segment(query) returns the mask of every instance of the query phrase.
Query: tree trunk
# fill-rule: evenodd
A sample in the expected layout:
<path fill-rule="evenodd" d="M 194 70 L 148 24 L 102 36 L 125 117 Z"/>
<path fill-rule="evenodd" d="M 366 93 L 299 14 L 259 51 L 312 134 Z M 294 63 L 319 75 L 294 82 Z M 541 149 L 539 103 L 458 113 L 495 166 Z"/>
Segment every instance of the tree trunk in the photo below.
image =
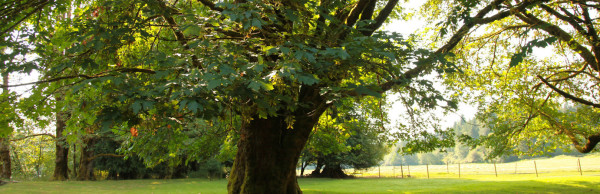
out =
<path fill-rule="evenodd" d="M 78 169 L 76 153 L 77 153 L 76 150 L 77 152 L 76 148 L 76 144 L 73 144 L 72 155 L 72 170 L 71 174 L 72 172 L 72 177 L 77 177 L 78 175 Z"/>
<path fill-rule="evenodd" d="M 347 176 L 343 171 L 341 167 L 341 165 L 337 164 L 335 165 L 326 165 L 323 169 L 323 170 L 320 174 L 321 177 L 334 178 L 348 178 L 348 174 Z"/>
<path fill-rule="evenodd" d="M 0 161 L 1 165 L 0 178 L 9 179 L 10 179 L 12 175 L 11 167 L 10 148 L 9 150 L 10 145 L 10 142 L 8 137 L 6 138 L 0 138 Z"/>
<path fill-rule="evenodd" d="M 250 122 L 242 124 L 240 138 L 238 142 L 238 149 L 229 179 L 228 188 L 228 193 L 288 193 L 293 194 L 302 192 L 299 187 L 296 178 L 296 167 L 302 150 L 306 144 L 311 131 L 321 115 L 328 107 L 325 102 L 319 95 L 320 90 L 315 87 L 310 87 L 306 86 L 301 89 L 299 97 L 299 101 L 306 105 L 299 108 L 293 113 L 295 121 L 293 124 L 293 128 L 289 129 L 284 116 L 270 117 L 266 119 L 261 119 L 255 114 Z"/>
<path fill-rule="evenodd" d="M 229 193 L 300 193 L 301 191 L 297 183 L 295 169 L 299 156 L 301 150 L 305 142 L 297 141 L 292 141 L 292 136 L 287 133 L 293 133 L 293 130 L 287 129 L 284 121 L 279 118 L 270 118 L 268 119 L 255 119 L 249 122 L 248 126 L 242 127 L 241 138 L 238 143 L 238 151 L 236 156 L 228 185 L 228 189 Z"/>
<path fill-rule="evenodd" d="M 296 166 L 301 152 L 308 138 L 308 134 L 316 121 L 316 119 L 303 124 L 294 125 L 294 129 L 287 129 L 287 125 L 281 117 L 264 119 L 255 118 L 246 126 L 242 126 L 241 137 L 238 143 L 238 151 L 234 163 L 228 185 L 228 189 L 229 193 L 301 193 L 296 178 Z"/>
<path fill-rule="evenodd" d="M 314 177 L 320 177 L 321 171 L 322 166 L 323 168 L 323 163 L 321 159 L 317 159 L 317 163 L 315 168 L 311 173 L 309 176 Z"/>
<path fill-rule="evenodd" d="M 92 137 L 84 137 L 84 142 L 82 143 L 86 146 L 84 147 L 82 146 L 80 150 L 81 150 L 81 154 L 80 159 L 77 180 L 95 180 L 95 178 L 93 174 L 93 162 L 92 158 L 94 157 L 94 152 L 92 148 L 96 140 Z"/>
<path fill-rule="evenodd" d="M 0 162 L 1 166 L 0 171 L 0 178 L 10 179 L 12 175 L 11 167 L 10 148 L 10 140 L 8 136 L 7 137 L 1 138 L 0 139 Z M 2 76 L 2 78 L 4 87 L 1 89 L 3 89 L 3 93 L 8 93 L 8 74 L 6 74 Z"/>
<path fill-rule="evenodd" d="M 55 154 L 56 156 L 55 163 L 55 167 L 53 176 L 53 180 L 58 180 L 62 181 L 68 179 L 68 159 L 69 147 L 67 144 L 63 135 L 63 132 L 65 128 L 66 123 L 66 115 L 60 112 L 56 114 L 56 142 L 55 140 L 56 148 Z"/>
<path fill-rule="evenodd" d="M 301 177 L 304 176 L 304 172 L 306 167 L 307 167 L 308 163 L 307 161 L 303 161 L 301 164 L 301 168 L 300 175 Z"/>

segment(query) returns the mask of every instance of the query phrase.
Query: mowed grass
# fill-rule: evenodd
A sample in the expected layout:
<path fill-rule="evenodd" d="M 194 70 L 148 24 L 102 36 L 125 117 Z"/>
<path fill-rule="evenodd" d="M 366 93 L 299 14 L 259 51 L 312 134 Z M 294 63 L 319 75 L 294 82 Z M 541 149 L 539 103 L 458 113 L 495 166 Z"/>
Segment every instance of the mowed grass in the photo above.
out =
<path fill-rule="evenodd" d="M 400 167 L 385 166 L 380 168 L 376 167 L 366 171 L 361 171 L 359 176 L 364 178 L 345 179 L 303 178 L 298 179 L 300 186 L 305 193 L 600 193 L 600 163 L 600 154 L 593 154 L 579 158 L 568 156 L 563 156 L 545 159 L 535 159 L 539 174 L 536 177 L 533 160 L 515 162 L 511 163 L 497 164 L 498 177 L 496 177 L 493 164 L 462 164 L 461 169 L 461 178 L 458 177 L 458 164 L 428 166 L 431 179 L 427 179 L 427 166 L 410 166 L 411 178 L 372 178 L 377 176 L 388 177 L 401 177 Z M 144 180 L 102 181 L 26 181 L 0 186 L 0 194 L 24 193 L 125 193 L 226 193 L 227 180 L 189 179 L 181 179 L 165 180 L 148 179 Z M 578 171 L 578 162 L 582 165 L 583 177 Z M 405 165 L 403 174 L 408 176 L 408 169 Z M 352 173 L 353 169 L 346 172 Z"/>
<path fill-rule="evenodd" d="M 600 193 L 600 176 L 585 175 L 581 176 L 559 176 L 535 178 L 528 174 L 524 175 L 506 175 L 502 177 L 488 176 L 461 178 L 436 178 L 432 179 L 420 178 L 397 179 L 393 178 L 366 178 L 344 179 L 307 178 L 300 178 L 298 182 L 305 193 Z M 77 181 L 55 182 L 29 182 L 11 183 L 0 187 L 0 193 L 6 194 L 13 193 L 226 193 L 227 181 L 223 179 L 210 181 L 206 179 L 178 179 L 174 180 L 135 180 L 113 181 Z"/>

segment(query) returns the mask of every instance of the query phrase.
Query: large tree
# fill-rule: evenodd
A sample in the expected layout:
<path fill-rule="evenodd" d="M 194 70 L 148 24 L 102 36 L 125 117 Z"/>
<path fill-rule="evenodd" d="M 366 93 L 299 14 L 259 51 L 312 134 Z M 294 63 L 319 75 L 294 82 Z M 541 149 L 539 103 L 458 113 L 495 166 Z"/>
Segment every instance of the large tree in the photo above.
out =
<path fill-rule="evenodd" d="M 442 46 L 434 51 L 415 49 L 414 45 L 397 34 L 380 31 L 382 25 L 400 14 L 399 0 L 380 1 L 370 0 L 342 1 L 331 0 L 316 1 L 300 0 L 278 1 L 222 1 L 218 3 L 206 0 L 194 1 L 131 1 L 60 2 L 44 1 L 22 9 L 24 14 L 17 12 L 4 12 L 1 38 L 13 30 L 19 30 L 29 35 L 26 42 L 13 41 L 9 45 L 24 53 L 36 52 L 40 57 L 30 62 L 15 63 L 3 61 L 3 66 L 14 72 L 38 69 L 44 73 L 38 84 L 43 87 L 49 82 L 63 82 L 62 86 L 71 86 L 64 98 L 72 107 L 72 116 L 68 123 L 76 125 L 77 121 L 93 121 L 102 130 L 112 130 L 119 134 L 130 130 L 132 135 L 142 133 L 154 134 L 158 131 L 178 131 L 184 128 L 184 119 L 240 117 L 242 125 L 236 130 L 240 135 L 237 152 L 228 186 L 229 193 L 299 193 L 295 169 L 300 154 L 313 128 L 325 110 L 344 98 L 358 98 L 369 95 L 378 96 L 387 91 L 400 92 L 406 95 L 405 103 L 430 108 L 438 106 L 438 101 L 446 101 L 423 76 L 435 71 L 442 72 L 453 69 L 447 58 L 449 53 L 474 26 L 506 17 L 516 9 L 527 7 L 542 1 L 526 1 L 508 6 L 501 0 L 467 3 L 461 18 L 453 20 L 458 27 Z M 99 99 L 93 105 L 79 99 L 93 96 Z M 67 20 L 54 20 L 54 16 L 62 14 Z M 169 144 L 169 138 L 156 142 Z"/>

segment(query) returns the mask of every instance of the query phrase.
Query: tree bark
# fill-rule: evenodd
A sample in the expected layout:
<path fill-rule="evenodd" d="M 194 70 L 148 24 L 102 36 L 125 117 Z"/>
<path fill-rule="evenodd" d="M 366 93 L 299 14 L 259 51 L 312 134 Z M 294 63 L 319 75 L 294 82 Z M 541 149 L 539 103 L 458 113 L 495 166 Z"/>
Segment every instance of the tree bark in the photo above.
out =
<path fill-rule="evenodd" d="M 318 158 L 320 159 L 317 159 L 317 163 L 315 169 L 313 170 L 309 176 L 314 177 L 320 177 L 322 166 L 323 168 L 323 163 L 322 159 Z"/>
<path fill-rule="evenodd" d="M 316 87 L 303 86 L 300 92 L 299 101 L 306 105 L 299 108 L 293 113 L 295 121 L 290 129 L 285 121 L 286 116 L 271 117 L 264 119 L 254 115 L 252 119 L 247 123 L 243 124 L 240 131 L 240 138 L 238 142 L 238 150 L 229 179 L 228 188 L 228 193 L 288 193 L 293 194 L 302 192 L 299 187 L 296 178 L 296 168 L 301 152 L 304 147 L 313 128 L 322 113 L 326 110 L 328 106 L 319 94 L 320 90 Z"/>
<path fill-rule="evenodd" d="M 300 152 L 303 147 L 305 142 L 299 141 L 293 141 L 292 135 L 286 135 L 296 129 L 287 129 L 284 121 L 280 118 L 270 118 L 268 119 L 255 119 L 250 121 L 249 125 L 242 128 L 241 134 L 241 138 L 238 143 L 238 150 L 228 185 L 228 189 L 229 193 L 302 193 L 297 183 L 295 169 L 299 156 Z"/>
<path fill-rule="evenodd" d="M 327 165 L 322 169 L 324 170 L 320 173 L 320 177 L 335 178 L 348 178 L 349 176 L 345 174 L 342 169 L 340 164 L 337 164 L 333 165 Z"/>
<path fill-rule="evenodd" d="M 78 171 L 77 171 L 78 169 L 76 153 L 77 153 L 76 150 L 77 152 L 76 148 L 76 144 L 73 144 L 72 155 L 72 177 L 77 177 L 78 175 Z"/>
<path fill-rule="evenodd" d="M 66 114 L 58 112 L 56 115 L 56 140 L 55 142 L 56 146 L 55 157 L 56 155 L 55 163 L 55 167 L 53 176 L 53 180 L 63 181 L 68 179 L 68 159 L 69 147 L 66 142 L 63 134 L 66 124 Z"/>
<path fill-rule="evenodd" d="M 84 137 L 84 142 L 85 147 L 81 147 L 81 153 L 78 173 L 77 180 L 95 180 L 95 178 L 93 172 L 93 162 L 94 152 L 92 148 L 96 140 L 92 137 Z"/>
<path fill-rule="evenodd" d="M 308 166 L 308 162 L 307 161 L 303 161 L 301 164 L 301 168 L 300 175 L 301 177 L 304 176 L 304 172 L 306 167 Z"/>
<path fill-rule="evenodd" d="M 0 171 L 0 178 L 10 179 L 12 175 L 11 167 L 10 148 L 10 140 L 8 136 L 6 137 L 0 138 L 0 162 L 1 166 Z M 8 93 L 8 82 L 9 84 L 8 78 L 8 74 L 6 74 L 2 76 L 3 84 L 4 87 L 2 87 L 3 91 L 3 93 Z"/>
<path fill-rule="evenodd" d="M 9 179 L 10 179 L 12 175 L 11 167 L 10 148 L 9 150 L 10 144 L 10 142 L 8 137 L 6 138 L 0 138 L 0 161 L 1 165 L 0 174 L 0 178 Z"/>

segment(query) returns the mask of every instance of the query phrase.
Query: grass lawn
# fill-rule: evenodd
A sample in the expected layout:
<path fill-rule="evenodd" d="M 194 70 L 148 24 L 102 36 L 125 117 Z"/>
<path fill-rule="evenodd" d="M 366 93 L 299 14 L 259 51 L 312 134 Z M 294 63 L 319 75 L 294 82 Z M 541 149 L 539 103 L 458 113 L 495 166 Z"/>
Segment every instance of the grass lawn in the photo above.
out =
<path fill-rule="evenodd" d="M 600 193 L 600 176 L 587 175 L 581 176 L 553 176 L 537 178 L 528 174 L 518 174 L 516 175 L 505 175 L 501 177 L 487 176 L 470 177 L 461 179 L 455 178 L 416 179 L 370 178 L 344 179 L 299 178 L 299 184 L 305 193 L 464 193 L 468 192 L 479 193 Z M 73 181 L 59 182 L 35 181 L 27 182 L 11 183 L 0 187 L 0 193 L 6 194 L 11 193 L 226 193 L 226 179 L 212 181 L 205 179 L 178 179 L 176 180 L 137 180 L 115 181 Z"/>

